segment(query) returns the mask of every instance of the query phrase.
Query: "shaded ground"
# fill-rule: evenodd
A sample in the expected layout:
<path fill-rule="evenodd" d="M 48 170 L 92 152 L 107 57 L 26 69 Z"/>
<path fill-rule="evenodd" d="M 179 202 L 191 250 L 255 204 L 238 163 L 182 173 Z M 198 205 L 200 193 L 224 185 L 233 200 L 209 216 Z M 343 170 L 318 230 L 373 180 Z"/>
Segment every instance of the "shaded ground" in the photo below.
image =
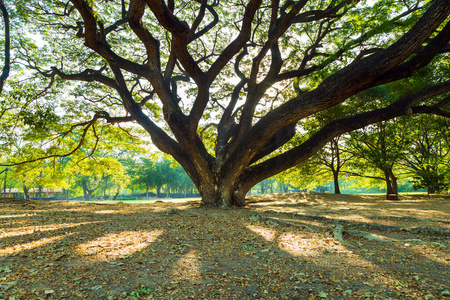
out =
<path fill-rule="evenodd" d="M 385 201 L 382 197 L 312 194 L 286 194 L 251 197 L 249 208 L 224 210 L 212 208 L 199 208 L 196 202 L 175 203 L 163 202 L 148 204 L 105 204 L 33 201 L 0 201 L 0 299 L 259 299 L 439 299 L 450 298 L 450 250 L 444 247 L 450 246 L 450 198 L 404 197 L 399 202 Z M 345 245 L 333 237 L 333 224 L 346 219 L 345 229 L 361 229 L 383 238 L 399 240 L 416 239 L 445 246 L 376 242 L 344 234 Z M 251 220 L 250 216 L 255 210 L 263 217 L 279 219 L 283 224 Z M 364 224 L 377 224 L 394 226 L 399 230 L 381 230 L 367 229 Z M 406 231 L 417 227 L 434 229 L 430 231 Z M 320 220 L 303 216 L 319 216 L 328 218 Z"/>

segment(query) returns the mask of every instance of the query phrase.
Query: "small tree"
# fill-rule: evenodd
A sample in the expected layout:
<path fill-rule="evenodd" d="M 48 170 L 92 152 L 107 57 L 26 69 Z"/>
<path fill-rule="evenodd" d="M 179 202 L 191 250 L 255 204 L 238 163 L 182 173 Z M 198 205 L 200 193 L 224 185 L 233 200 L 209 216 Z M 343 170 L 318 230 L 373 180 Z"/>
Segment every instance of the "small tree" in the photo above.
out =
<path fill-rule="evenodd" d="M 450 123 L 447 119 L 426 117 L 427 118 L 414 118 L 415 129 L 410 131 L 411 147 L 408 148 L 401 162 L 406 168 L 409 175 L 413 177 L 414 188 L 426 188 L 429 195 L 444 190 L 449 185 L 450 153 Z"/>
<path fill-rule="evenodd" d="M 361 172 L 347 172 L 348 175 L 357 176 L 364 176 L 384 181 L 386 185 L 387 199 L 394 200 L 398 200 L 398 186 L 397 177 L 394 173 L 395 167 L 398 166 L 400 160 L 404 155 L 405 148 L 407 144 L 407 133 L 409 129 L 404 119 L 381 122 L 350 133 L 351 137 L 348 142 L 350 151 L 355 155 L 351 166 Z M 370 170 L 375 171 L 375 175 L 369 175 Z M 382 173 L 376 176 L 377 171 Z"/>
<path fill-rule="evenodd" d="M 82 188 L 85 200 L 87 201 L 91 200 L 93 194 L 96 190 L 101 188 L 103 191 L 103 196 L 106 197 L 106 190 L 112 187 L 119 187 L 123 186 L 127 183 L 128 179 L 120 162 L 113 158 L 107 157 L 102 158 L 93 159 L 88 159 L 78 162 L 73 162 L 72 169 L 76 169 L 78 172 L 75 176 L 74 185 Z M 124 184 L 120 183 L 118 182 L 123 182 Z"/>

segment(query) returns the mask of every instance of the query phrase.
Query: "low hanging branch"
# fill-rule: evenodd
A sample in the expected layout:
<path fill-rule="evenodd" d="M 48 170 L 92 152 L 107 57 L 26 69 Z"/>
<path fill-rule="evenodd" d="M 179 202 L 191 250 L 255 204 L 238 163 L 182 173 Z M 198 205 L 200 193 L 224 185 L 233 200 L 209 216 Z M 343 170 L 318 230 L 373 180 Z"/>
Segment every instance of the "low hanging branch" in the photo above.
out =
<path fill-rule="evenodd" d="M 133 118 L 131 116 L 121 117 L 112 117 L 106 112 L 101 111 L 96 113 L 93 118 L 89 121 L 84 122 L 72 125 L 69 130 L 68 130 L 61 135 L 63 138 L 72 133 L 75 128 L 86 126 L 83 130 L 82 135 L 77 145 L 74 149 L 67 153 L 63 154 L 54 154 L 15 163 L 0 164 L 0 166 L 14 166 L 26 164 L 44 160 L 52 158 L 59 158 L 66 157 L 70 156 L 80 149 L 83 145 L 85 141 L 86 136 L 90 128 L 92 127 L 96 141 L 94 146 L 91 152 L 88 156 L 92 156 L 92 155 L 96 149 L 99 139 L 96 133 L 95 128 L 95 123 L 100 119 L 105 119 L 108 123 L 113 124 L 133 121 Z"/>

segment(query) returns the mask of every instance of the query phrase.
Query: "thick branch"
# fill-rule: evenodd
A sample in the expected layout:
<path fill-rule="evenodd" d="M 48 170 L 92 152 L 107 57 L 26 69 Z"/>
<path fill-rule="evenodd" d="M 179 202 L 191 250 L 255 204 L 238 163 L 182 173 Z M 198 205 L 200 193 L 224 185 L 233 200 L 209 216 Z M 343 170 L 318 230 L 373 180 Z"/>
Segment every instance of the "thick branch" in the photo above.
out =
<path fill-rule="evenodd" d="M 138 103 L 135 102 L 131 94 L 128 89 L 125 81 L 121 72 L 118 68 L 111 66 L 112 69 L 116 78 L 116 81 L 118 85 L 118 91 L 123 101 L 125 107 L 132 117 L 150 134 L 157 147 L 161 150 L 167 153 L 172 154 L 172 152 L 179 148 L 178 144 L 171 138 L 160 128 L 154 123 L 150 120 L 148 116 L 143 113 L 141 108 Z"/>
<path fill-rule="evenodd" d="M 293 23 L 307 23 L 327 18 L 333 18 L 337 17 L 337 14 L 339 10 L 346 6 L 360 1 L 348 0 L 346 0 L 333 7 L 329 6 L 327 9 L 323 10 L 313 10 L 297 15 L 293 21 Z M 332 1 L 332 4 L 334 4 L 334 1 Z"/>
<path fill-rule="evenodd" d="M 146 0 L 147 4 L 162 26 L 170 32 L 172 33 L 174 44 L 174 48 L 178 59 L 183 66 L 185 70 L 194 80 L 197 84 L 199 86 L 203 85 L 205 81 L 205 75 L 188 51 L 187 46 L 189 42 L 189 27 L 186 22 L 179 20 L 170 10 L 163 0 Z"/>
<path fill-rule="evenodd" d="M 103 57 L 109 64 L 125 70 L 132 73 L 143 77 L 152 82 L 158 79 L 161 75 L 158 69 L 153 66 L 139 64 L 123 58 L 116 54 L 106 42 L 106 37 L 101 23 L 97 24 L 97 20 L 93 11 L 86 1 L 80 0 L 70 0 L 82 17 L 85 25 L 85 33 L 84 37 L 85 41 L 85 45 L 93 50 Z M 164 104 L 168 104 L 169 98 L 162 93 L 161 93 L 160 97 Z M 163 89 L 159 81 L 154 85 L 156 90 L 162 91 Z"/>
<path fill-rule="evenodd" d="M 415 106 L 417 107 L 412 107 L 412 109 L 413 113 L 430 114 L 441 116 L 448 118 L 450 118 L 450 112 L 442 110 L 435 106 L 430 107 L 428 106 Z"/>
<path fill-rule="evenodd" d="M 379 85 L 396 80 L 407 77 L 411 76 L 426 65 L 431 62 L 432 59 L 446 47 L 447 47 L 450 40 L 450 21 L 447 24 L 436 37 L 431 40 L 425 47 L 420 47 L 420 48 L 416 55 L 406 62 L 399 65 L 394 68 L 388 72 L 379 77 L 376 82 L 372 83 L 372 86 Z"/>
<path fill-rule="evenodd" d="M 229 158 L 230 168 L 235 164 L 240 166 L 247 165 L 251 160 L 272 137 L 277 132 L 287 125 L 294 123 L 303 118 L 338 104 L 355 94 L 365 89 L 383 74 L 391 70 L 404 61 L 422 45 L 441 23 L 445 21 L 450 11 L 450 7 L 447 0 L 437 0 L 431 6 L 417 22 L 403 37 L 386 49 L 351 64 L 325 79 L 319 87 L 308 93 L 302 94 L 268 113 L 255 124 L 242 140 L 246 142 L 240 144 Z M 248 145 L 253 145 L 249 150 Z"/>
<path fill-rule="evenodd" d="M 8 11 L 7 11 L 5 6 L 3 0 L 0 0 L 0 9 L 2 13 L 5 29 L 5 44 L 4 48 L 5 54 L 4 66 L 2 72 L 0 76 L 0 95 L 2 91 L 4 84 L 6 80 L 9 75 L 10 69 L 10 23 Z"/>
<path fill-rule="evenodd" d="M 384 108 L 333 121 L 325 126 L 304 143 L 284 153 L 263 162 L 257 165 L 249 167 L 244 171 L 240 177 L 242 182 L 252 186 L 261 180 L 279 173 L 304 161 L 313 155 L 327 143 L 335 137 L 347 132 L 355 130 L 382 121 L 405 115 L 416 113 L 433 113 L 437 112 L 437 108 L 416 107 L 415 105 L 425 100 L 438 95 L 450 92 L 450 81 L 444 83 L 429 87 L 415 93 L 406 96 L 398 100 L 392 104 Z"/>
<path fill-rule="evenodd" d="M 142 0 L 132 0 L 130 2 L 128 14 L 128 22 L 130 26 L 133 31 L 139 38 L 142 42 L 146 49 L 147 54 L 147 58 L 150 65 L 160 70 L 160 64 L 159 41 L 157 41 L 147 29 L 141 20 L 145 10 L 145 2 Z"/>
<path fill-rule="evenodd" d="M 240 81 L 235 87 L 233 90 L 231 97 L 230 102 L 227 107 L 223 114 L 221 119 L 221 123 L 229 121 L 234 111 L 241 91 L 248 82 L 248 78 L 245 75 L 240 69 L 240 64 L 243 58 L 248 54 L 248 50 L 246 46 L 244 46 L 243 50 L 237 57 L 234 65 L 234 69 L 237 76 L 239 77 Z"/>
<path fill-rule="evenodd" d="M 345 53 L 351 49 L 360 45 L 366 41 L 380 33 L 393 28 L 397 26 L 397 21 L 418 10 L 423 7 L 416 7 L 416 8 L 409 10 L 378 26 L 373 28 L 369 31 L 362 34 L 357 38 L 348 42 L 339 49 L 327 59 L 318 65 L 315 65 L 308 68 L 304 69 L 300 67 L 296 70 L 288 71 L 279 75 L 277 81 L 285 80 L 296 77 L 303 77 L 308 75 L 317 70 L 322 69 L 331 64 L 337 60 Z M 371 51 L 367 52 L 362 51 L 355 59 L 357 62 Z"/>
<path fill-rule="evenodd" d="M 211 66 L 207 73 L 208 85 L 212 83 L 216 77 L 224 67 L 231 59 L 235 55 L 241 50 L 250 38 L 252 22 L 254 18 L 256 12 L 259 8 L 261 4 L 262 0 L 250 0 L 245 9 L 244 16 L 239 34 L 222 52 L 215 62 Z"/>
<path fill-rule="evenodd" d="M 82 72 L 75 74 L 67 74 L 55 67 L 52 67 L 52 74 L 46 74 L 45 76 L 50 77 L 56 74 L 61 78 L 67 80 L 72 80 L 90 82 L 99 82 L 104 84 L 116 90 L 118 89 L 117 83 L 112 79 L 106 76 L 101 74 L 102 70 L 96 70 L 88 69 Z"/>
<path fill-rule="evenodd" d="M 214 11 L 214 7 L 210 5 L 206 5 L 206 7 L 213 16 L 213 20 L 206 26 L 202 29 L 191 36 L 189 36 L 189 42 L 191 42 L 199 38 L 205 34 L 215 26 L 219 21 L 219 17 L 215 10 Z M 200 0 L 196 0 L 198 1 Z"/>
<path fill-rule="evenodd" d="M 195 33 L 198 27 L 202 21 L 205 15 L 206 8 L 207 4 L 207 0 L 201 0 L 201 6 L 196 18 L 193 23 L 190 29 L 189 28 L 188 39 L 190 41 L 192 41 Z"/>

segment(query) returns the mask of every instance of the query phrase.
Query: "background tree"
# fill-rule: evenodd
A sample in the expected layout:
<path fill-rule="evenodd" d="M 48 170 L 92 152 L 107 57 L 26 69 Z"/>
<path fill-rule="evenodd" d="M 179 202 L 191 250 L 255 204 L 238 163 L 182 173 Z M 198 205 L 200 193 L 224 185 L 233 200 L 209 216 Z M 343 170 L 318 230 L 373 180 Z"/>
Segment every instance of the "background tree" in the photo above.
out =
<path fill-rule="evenodd" d="M 78 170 L 78 172 L 75 176 L 74 185 L 79 187 L 82 189 L 85 200 L 88 201 L 92 199 L 92 196 L 96 190 L 101 189 L 103 193 L 103 197 L 105 198 L 107 189 L 112 187 L 119 188 L 123 186 L 127 183 L 128 179 L 120 162 L 113 158 L 109 157 L 102 157 L 104 158 L 88 159 L 78 162 L 72 162 L 77 166 L 71 166 L 72 169 Z"/>
<path fill-rule="evenodd" d="M 156 168 L 155 164 L 152 159 L 140 158 L 138 162 L 133 164 L 132 169 L 133 169 L 132 184 L 145 187 L 146 197 L 149 197 L 149 190 L 156 187 L 156 179 L 157 181 Z"/>
<path fill-rule="evenodd" d="M 339 179 L 343 174 L 343 168 L 346 163 L 352 159 L 352 154 L 348 151 L 346 141 L 349 135 L 340 135 L 331 139 L 326 145 L 310 158 L 292 169 L 295 174 L 289 175 L 289 181 L 297 186 L 305 188 L 311 188 L 326 184 L 332 181 L 334 186 L 334 193 L 340 194 Z M 302 140 L 306 140 L 322 128 L 337 118 L 342 118 L 351 115 L 351 112 L 358 108 L 348 105 L 338 105 L 318 113 L 313 116 L 302 121 L 302 128 L 307 131 L 301 136 L 296 136 L 287 143 L 300 144 Z M 284 174 L 292 172 L 288 170 Z"/>
<path fill-rule="evenodd" d="M 20 165 L 13 168 L 11 174 L 12 183 L 11 186 L 22 190 L 23 192 L 24 199 L 31 199 L 31 190 L 38 190 L 38 197 L 42 200 L 42 185 L 46 183 L 49 179 L 49 175 L 46 171 L 43 162 L 37 162 L 24 165 Z"/>
<path fill-rule="evenodd" d="M 184 197 L 194 194 L 194 185 L 192 181 L 181 166 L 178 164 L 174 165 L 176 166 L 172 166 L 172 179 L 170 183 L 168 184 L 172 187 L 170 188 L 177 190 L 179 194 L 180 192 L 184 194 Z"/>
<path fill-rule="evenodd" d="M 30 112 L 62 111 L 65 115 L 51 131 L 60 133 L 53 144 L 69 139 L 76 144 L 68 148 L 46 147 L 44 156 L 35 156 L 30 159 L 67 155 L 99 139 L 95 128 L 100 124 L 117 124 L 134 121 L 146 131 L 159 149 L 175 158 L 187 172 L 201 194 L 203 204 L 228 206 L 233 205 L 242 206 L 247 192 L 257 183 L 305 161 L 335 137 L 356 129 L 407 114 L 430 113 L 449 116 L 448 103 L 441 97 L 450 91 L 448 76 L 412 90 L 377 108 L 366 106 L 345 118 L 336 118 L 299 143 L 275 153 L 296 134 L 303 134 L 299 122 L 335 105 L 353 103 L 352 96 L 378 86 L 413 76 L 424 66 L 446 59 L 450 37 L 449 0 L 388 2 L 348 1 L 265 1 L 261 0 L 213 2 L 146 0 L 114 1 L 95 1 L 71 0 L 66 3 L 46 0 L 18 1 L 13 6 L 26 31 L 20 52 L 20 60 L 36 73 L 29 83 L 44 77 L 28 104 L 22 105 Z M 25 38 L 31 35 L 42 37 L 42 45 L 33 45 Z M 213 136 L 205 134 L 206 127 Z"/>
<path fill-rule="evenodd" d="M 407 169 L 409 175 L 413 177 L 414 187 L 418 189 L 423 188 L 427 189 L 429 195 L 444 190 L 450 180 L 448 178 L 450 166 L 450 124 L 449 119 L 425 117 L 414 118 L 415 129 L 410 131 L 410 138 L 413 144 L 407 149 L 406 154 L 401 161 Z"/>
<path fill-rule="evenodd" d="M 398 165 L 401 158 L 405 155 L 404 152 L 408 141 L 407 136 L 407 132 L 411 129 L 404 119 L 396 120 L 384 121 L 350 133 L 349 147 L 354 155 L 351 166 L 361 172 L 348 172 L 347 175 L 368 177 L 384 181 L 386 185 L 387 199 L 394 200 L 398 200 L 398 179 L 394 171 Z M 370 175 L 371 169 L 374 173 Z"/>

